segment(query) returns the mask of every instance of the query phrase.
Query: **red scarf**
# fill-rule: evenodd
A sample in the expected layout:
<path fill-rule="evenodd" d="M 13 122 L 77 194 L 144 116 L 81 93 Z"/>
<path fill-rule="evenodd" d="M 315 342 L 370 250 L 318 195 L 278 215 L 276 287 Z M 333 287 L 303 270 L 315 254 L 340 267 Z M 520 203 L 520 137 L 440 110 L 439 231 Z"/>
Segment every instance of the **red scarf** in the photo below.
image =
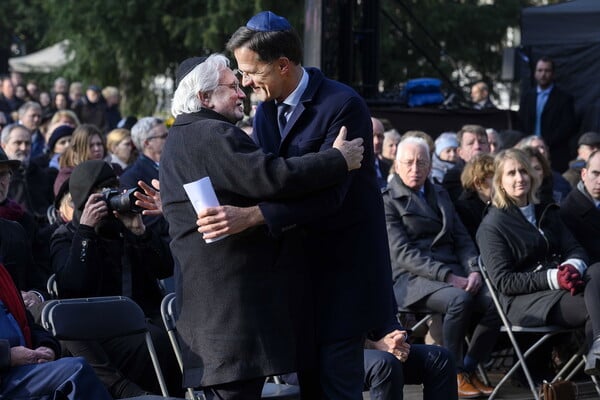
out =
<path fill-rule="evenodd" d="M 9 273 L 0 262 L 0 298 L 18 323 L 25 339 L 26 345 L 28 348 L 32 348 L 31 332 L 27 318 L 25 305 L 21 295 Z"/>
<path fill-rule="evenodd" d="M 23 208 L 19 204 L 14 201 L 10 199 L 6 199 L 6 201 L 2 204 L 0 204 L 0 217 L 5 219 L 18 222 L 23 216 L 25 212 Z"/>

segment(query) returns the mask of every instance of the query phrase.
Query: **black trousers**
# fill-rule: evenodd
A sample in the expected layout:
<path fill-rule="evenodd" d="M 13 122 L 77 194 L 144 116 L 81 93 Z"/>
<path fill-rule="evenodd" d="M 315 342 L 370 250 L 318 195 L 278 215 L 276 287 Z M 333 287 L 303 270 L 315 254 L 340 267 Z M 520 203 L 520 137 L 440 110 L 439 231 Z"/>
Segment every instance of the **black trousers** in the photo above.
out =
<path fill-rule="evenodd" d="M 464 357 L 463 345 L 465 336 L 474 322 L 476 323 L 466 355 L 479 362 L 487 360 L 493 349 L 500 331 L 501 322 L 491 298 L 486 288 L 482 287 L 475 296 L 461 289 L 453 287 L 447 287 L 434 292 L 415 305 L 420 308 L 424 308 L 445 315 L 442 329 L 444 346 L 448 349 L 455 359 L 457 370 L 462 371 L 464 367 L 463 361 Z"/>
<path fill-rule="evenodd" d="M 238 381 L 206 387 L 203 388 L 204 394 L 207 400 L 260 400 L 262 391 L 265 381 L 265 377 L 261 377 L 252 380 Z"/>
<path fill-rule="evenodd" d="M 448 400 L 457 399 L 457 373 L 453 358 L 447 349 L 438 346 L 428 345 L 411 345 L 409 356 L 405 362 L 400 361 L 390 353 L 377 350 L 364 350 L 365 358 L 364 364 L 365 374 L 365 390 L 370 390 L 370 400 L 402 400 L 404 384 L 412 385 L 419 384 L 423 385 L 423 400 Z"/>
<path fill-rule="evenodd" d="M 302 400 L 362 400 L 364 373 L 364 336 L 359 336 L 317 345 L 313 364 L 298 371 L 298 380 L 300 387 Z"/>
<path fill-rule="evenodd" d="M 594 338 L 600 337 L 600 263 L 593 263 L 586 271 L 583 278 L 586 283 L 585 288 L 583 292 L 572 296 L 569 292 L 565 291 L 558 302 L 551 309 L 547 318 L 547 323 L 568 327 L 576 327 L 585 326 L 585 330 L 587 339 L 590 344 Z"/>

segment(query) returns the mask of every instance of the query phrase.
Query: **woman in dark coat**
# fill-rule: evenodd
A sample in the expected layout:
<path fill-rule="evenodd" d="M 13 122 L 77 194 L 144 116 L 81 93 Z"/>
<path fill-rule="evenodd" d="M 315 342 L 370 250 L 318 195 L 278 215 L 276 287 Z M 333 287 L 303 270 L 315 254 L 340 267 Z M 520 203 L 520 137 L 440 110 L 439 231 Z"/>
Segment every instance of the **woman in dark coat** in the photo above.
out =
<path fill-rule="evenodd" d="M 584 372 L 597 375 L 600 370 L 600 265 L 594 264 L 588 267 L 587 255 L 562 223 L 558 212 L 559 208 L 554 204 L 538 204 L 537 193 L 539 182 L 531 166 L 529 155 L 518 149 L 511 149 L 501 152 L 496 158 L 495 166 L 493 206 L 484 219 L 477 233 L 477 240 L 482 258 L 498 291 L 503 308 L 512 323 L 527 326 L 540 326 L 549 324 L 570 327 L 585 326 L 586 334 L 591 345 Z"/>

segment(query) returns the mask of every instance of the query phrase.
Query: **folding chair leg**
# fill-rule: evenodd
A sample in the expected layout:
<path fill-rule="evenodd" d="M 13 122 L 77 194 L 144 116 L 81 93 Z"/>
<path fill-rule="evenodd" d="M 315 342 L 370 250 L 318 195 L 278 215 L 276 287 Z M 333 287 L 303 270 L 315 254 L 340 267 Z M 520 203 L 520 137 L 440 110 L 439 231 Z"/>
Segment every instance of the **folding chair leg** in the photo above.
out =
<path fill-rule="evenodd" d="M 599 395 L 600 397 L 600 386 L 597 377 L 594 375 L 590 375 L 590 378 L 594 384 L 595 389 Z M 582 358 L 584 363 L 587 362 L 587 358 L 586 355 L 582 355 Z"/>
<path fill-rule="evenodd" d="M 166 385 L 164 377 L 159 363 L 157 354 L 153 344 L 151 336 L 149 332 L 146 332 L 145 336 L 146 342 L 150 355 L 159 383 L 162 395 L 165 397 L 169 397 L 169 394 Z"/>
<path fill-rule="evenodd" d="M 554 335 L 548 334 L 544 335 L 536 344 L 530 348 L 523 354 L 517 344 L 516 339 L 512 331 L 506 331 L 513 345 L 514 351 L 518 359 L 496 386 L 488 399 L 491 400 L 496 396 L 500 388 L 520 366 L 526 378 L 532 394 L 535 400 L 540 400 L 539 394 L 525 361 L 526 357 L 532 353 L 536 349 L 550 337 Z"/>

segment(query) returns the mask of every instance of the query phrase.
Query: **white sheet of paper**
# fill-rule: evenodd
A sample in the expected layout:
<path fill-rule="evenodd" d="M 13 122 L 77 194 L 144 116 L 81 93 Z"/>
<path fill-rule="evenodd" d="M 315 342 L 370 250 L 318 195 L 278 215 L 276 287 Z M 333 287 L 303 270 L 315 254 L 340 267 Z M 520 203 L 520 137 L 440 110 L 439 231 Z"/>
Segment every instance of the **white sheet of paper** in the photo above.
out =
<path fill-rule="evenodd" d="M 209 177 L 205 177 L 196 181 L 185 184 L 183 186 L 195 210 L 196 214 L 209 207 L 215 207 L 220 205 Z M 205 239 L 205 243 L 211 243 L 222 239 L 230 235 L 225 235 L 212 239 Z"/>

